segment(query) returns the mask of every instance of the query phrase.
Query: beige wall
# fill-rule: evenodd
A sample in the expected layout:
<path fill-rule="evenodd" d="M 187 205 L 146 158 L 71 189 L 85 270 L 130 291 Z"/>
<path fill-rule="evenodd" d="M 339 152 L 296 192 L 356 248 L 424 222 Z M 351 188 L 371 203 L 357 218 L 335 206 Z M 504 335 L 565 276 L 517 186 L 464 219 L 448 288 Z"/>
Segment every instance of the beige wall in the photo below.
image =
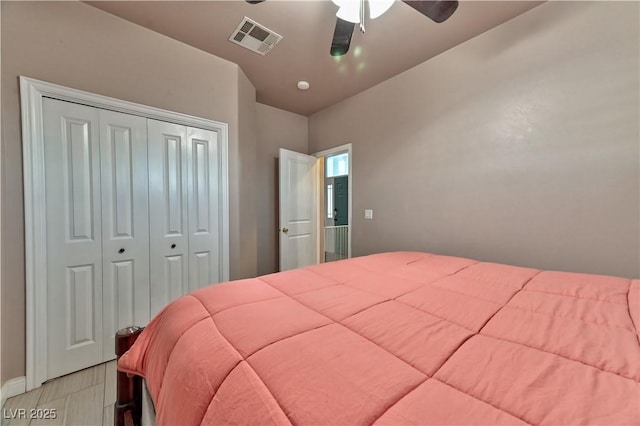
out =
<path fill-rule="evenodd" d="M 373 88 L 309 117 L 309 145 L 312 152 L 347 142 L 353 142 L 354 254 L 358 255 L 389 250 L 414 249 L 534 267 L 639 277 L 640 273 L 639 78 L 639 4 L 635 2 L 549 2 Z M 374 220 L 363 220 L 364 208 L 374 209 Z"/>
<path fill-rule="evenodd" d="M 255 161 L 254 117 L 243 113 L 251 110 L 250 101 L 256 93 L 237 65 L 120 19 L 85 4 L 76 2 L 50 3 L 2 2 L 2 171 L 2 272 L 1 283 L 2 305 L 2 349 L 1 382 L 25 374 L 25 282 L 22 166 L 18 76 L 23 75 L 87 91 L 228 123 L 230 152 L 230 214 L 231 278 L 255 274 L 255 254 L 244 255 L 255 251 L 255 226 L 244 226 L 252 220 L 250 211 L 254 211 L 255 195 L 250 191 L 253 177 L 243 178 L 242 172 L 254 167 Z"/>
<path fill-rule="evenodd" d="M 232 252 L 232 257 L 237 265 L 239 273 L 235 274 L 234 278 L 244 278 L 255 277 L 257 272 L 257 238 L 256 195 L 256 165 L 257 161 L 256 152 L 256 90 L 242 70 L 238 67 L 239 101 L 238 115 L 239 121 L 239 138 L 242 143 L 239 144 L 239 154 L 240 160 L 237 167 L 230 168 L 230 174 L 236 174 L 239 185 L 238 192 L 233 196 L 240 196 L 243 200 L 238 219 L 234 224 L 239 227 L 236 234 L 240 236 L 236 254 Z"/>
<path fill-rule="evenodd" d="M 256 174 L 258 250 L 258 275 L 279 271 L 278 240 L 278 169 L 277 164 L 279 153 L 279 147 L 303 153 L 308 153 L 308 121 L 307 117 L 258 103 L 256 104 L 257 154 L 259 160 L 257 164 Z"/>

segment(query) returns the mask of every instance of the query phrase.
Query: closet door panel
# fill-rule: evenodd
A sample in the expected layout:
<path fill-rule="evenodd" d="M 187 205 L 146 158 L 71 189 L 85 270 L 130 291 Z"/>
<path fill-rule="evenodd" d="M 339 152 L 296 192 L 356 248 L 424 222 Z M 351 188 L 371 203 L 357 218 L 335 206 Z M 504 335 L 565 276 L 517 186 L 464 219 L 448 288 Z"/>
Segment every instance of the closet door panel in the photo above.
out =
<path fill-rule="evenodd" d="M 179 297 L 187 292 L 186 284 L 185 280 L 186 276 L 185 256 L 180 254 L 181 255 L 169 256 L 164 256 L 164 273 L 167 285 L 166 286 L 166 303 Z"/>
<path fill-rule="evenodd" d="M 154 120 L 148 120 L 148 142 L 150 229 L 150 253 L 151 315 L 153 316 L 169 302 L 189 290 L 188 279 L 188 219 L 187 208 L 188 204 L 187 187 L 187 140 L 186 127 Z"/>
<path fill-rule="evenodd" d="M 97 109 L 57 100 L 44 99 L 43 126 L 44 131 L 47 221 L 47 379 L 54 378 L 101 362 L 103 353 L 102 295 L 102 255 L 100 180 L 99 114 Z"/>
<path fill-rule="evenodd" d="M 132 325 L 145 325 L 149 322 L 150 308 L 149 273 L 149 222 L 146 118 L 104 110 L 100 110 L 100 134 L 102 186 L 103 287 L 104 307 L 104 352 L 103 357 L 105 361 L 115 358 L 113 348 L 115 332 L 119 329 Z"/>
<path fill-rule="evenodd" d="M 189 200 L 188 204 L 189 220 L 189 289 L 192 291 L 207 285 L 221 281 L 221 262 L 219 250 L 220 234 L 219 224 L 220 210 L 219 195 L 221 162 L 220 151 L 220 140 L 216 132 L 193 128 L 187 128 L 188 144 L 188 188 Z"/>

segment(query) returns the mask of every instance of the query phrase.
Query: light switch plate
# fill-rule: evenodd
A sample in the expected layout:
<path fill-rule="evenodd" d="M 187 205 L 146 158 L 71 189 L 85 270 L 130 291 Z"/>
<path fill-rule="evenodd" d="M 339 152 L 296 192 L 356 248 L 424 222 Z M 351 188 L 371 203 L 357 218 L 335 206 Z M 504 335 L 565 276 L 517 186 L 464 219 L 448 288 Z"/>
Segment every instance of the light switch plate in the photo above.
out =
<path fill-rule="evenodd" d="M 365 209 L 364 214 L 364 218 L 367 219 L 373 219 L 373 210 L 367 209 Z"/>

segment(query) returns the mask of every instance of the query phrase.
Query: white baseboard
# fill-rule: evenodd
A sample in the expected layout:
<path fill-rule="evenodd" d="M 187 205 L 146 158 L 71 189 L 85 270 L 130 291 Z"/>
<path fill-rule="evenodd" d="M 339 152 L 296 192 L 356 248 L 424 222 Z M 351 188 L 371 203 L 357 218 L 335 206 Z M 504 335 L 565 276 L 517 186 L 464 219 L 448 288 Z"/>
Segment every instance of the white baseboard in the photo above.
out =
<path fill-rule="evenodd" d="M 4 406 L 5 401 L 9 398 L 22 394 L 26 392 L 26 377 L 22 376 L 6 381 L 2 386 L 0 390 L 0 407 Z"/>

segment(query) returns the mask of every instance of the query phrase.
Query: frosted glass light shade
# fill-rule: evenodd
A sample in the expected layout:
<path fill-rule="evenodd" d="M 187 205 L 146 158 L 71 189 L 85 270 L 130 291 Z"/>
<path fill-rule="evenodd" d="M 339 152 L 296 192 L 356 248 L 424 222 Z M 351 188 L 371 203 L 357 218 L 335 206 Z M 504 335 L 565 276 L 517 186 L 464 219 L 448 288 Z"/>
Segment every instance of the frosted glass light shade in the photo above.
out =
<path fill-rule="evenodd" d="M 349 22 L 356 23 L 360 23 L 360 0 L 334 0 L 332 1 L 340 7 L 336 15 L 339 18 Z"/>
<path fill-rule="evenodd" d="M 360 23 L 360 0 L 331 0 L 340 8 L 336 14 L 337 17 L 343 20 L 354 23 Z M 369 10 L 369 15 L 371 19 L 375 19 L 385 13 L 393 4 L 394 0 L 368 0 Z"/>
<path fill-rule="evenodd" d="M 368 0 L 370 17 L 371 19 L 375 19 L 385 13 L 393 4 L 394 0 Z"/>

